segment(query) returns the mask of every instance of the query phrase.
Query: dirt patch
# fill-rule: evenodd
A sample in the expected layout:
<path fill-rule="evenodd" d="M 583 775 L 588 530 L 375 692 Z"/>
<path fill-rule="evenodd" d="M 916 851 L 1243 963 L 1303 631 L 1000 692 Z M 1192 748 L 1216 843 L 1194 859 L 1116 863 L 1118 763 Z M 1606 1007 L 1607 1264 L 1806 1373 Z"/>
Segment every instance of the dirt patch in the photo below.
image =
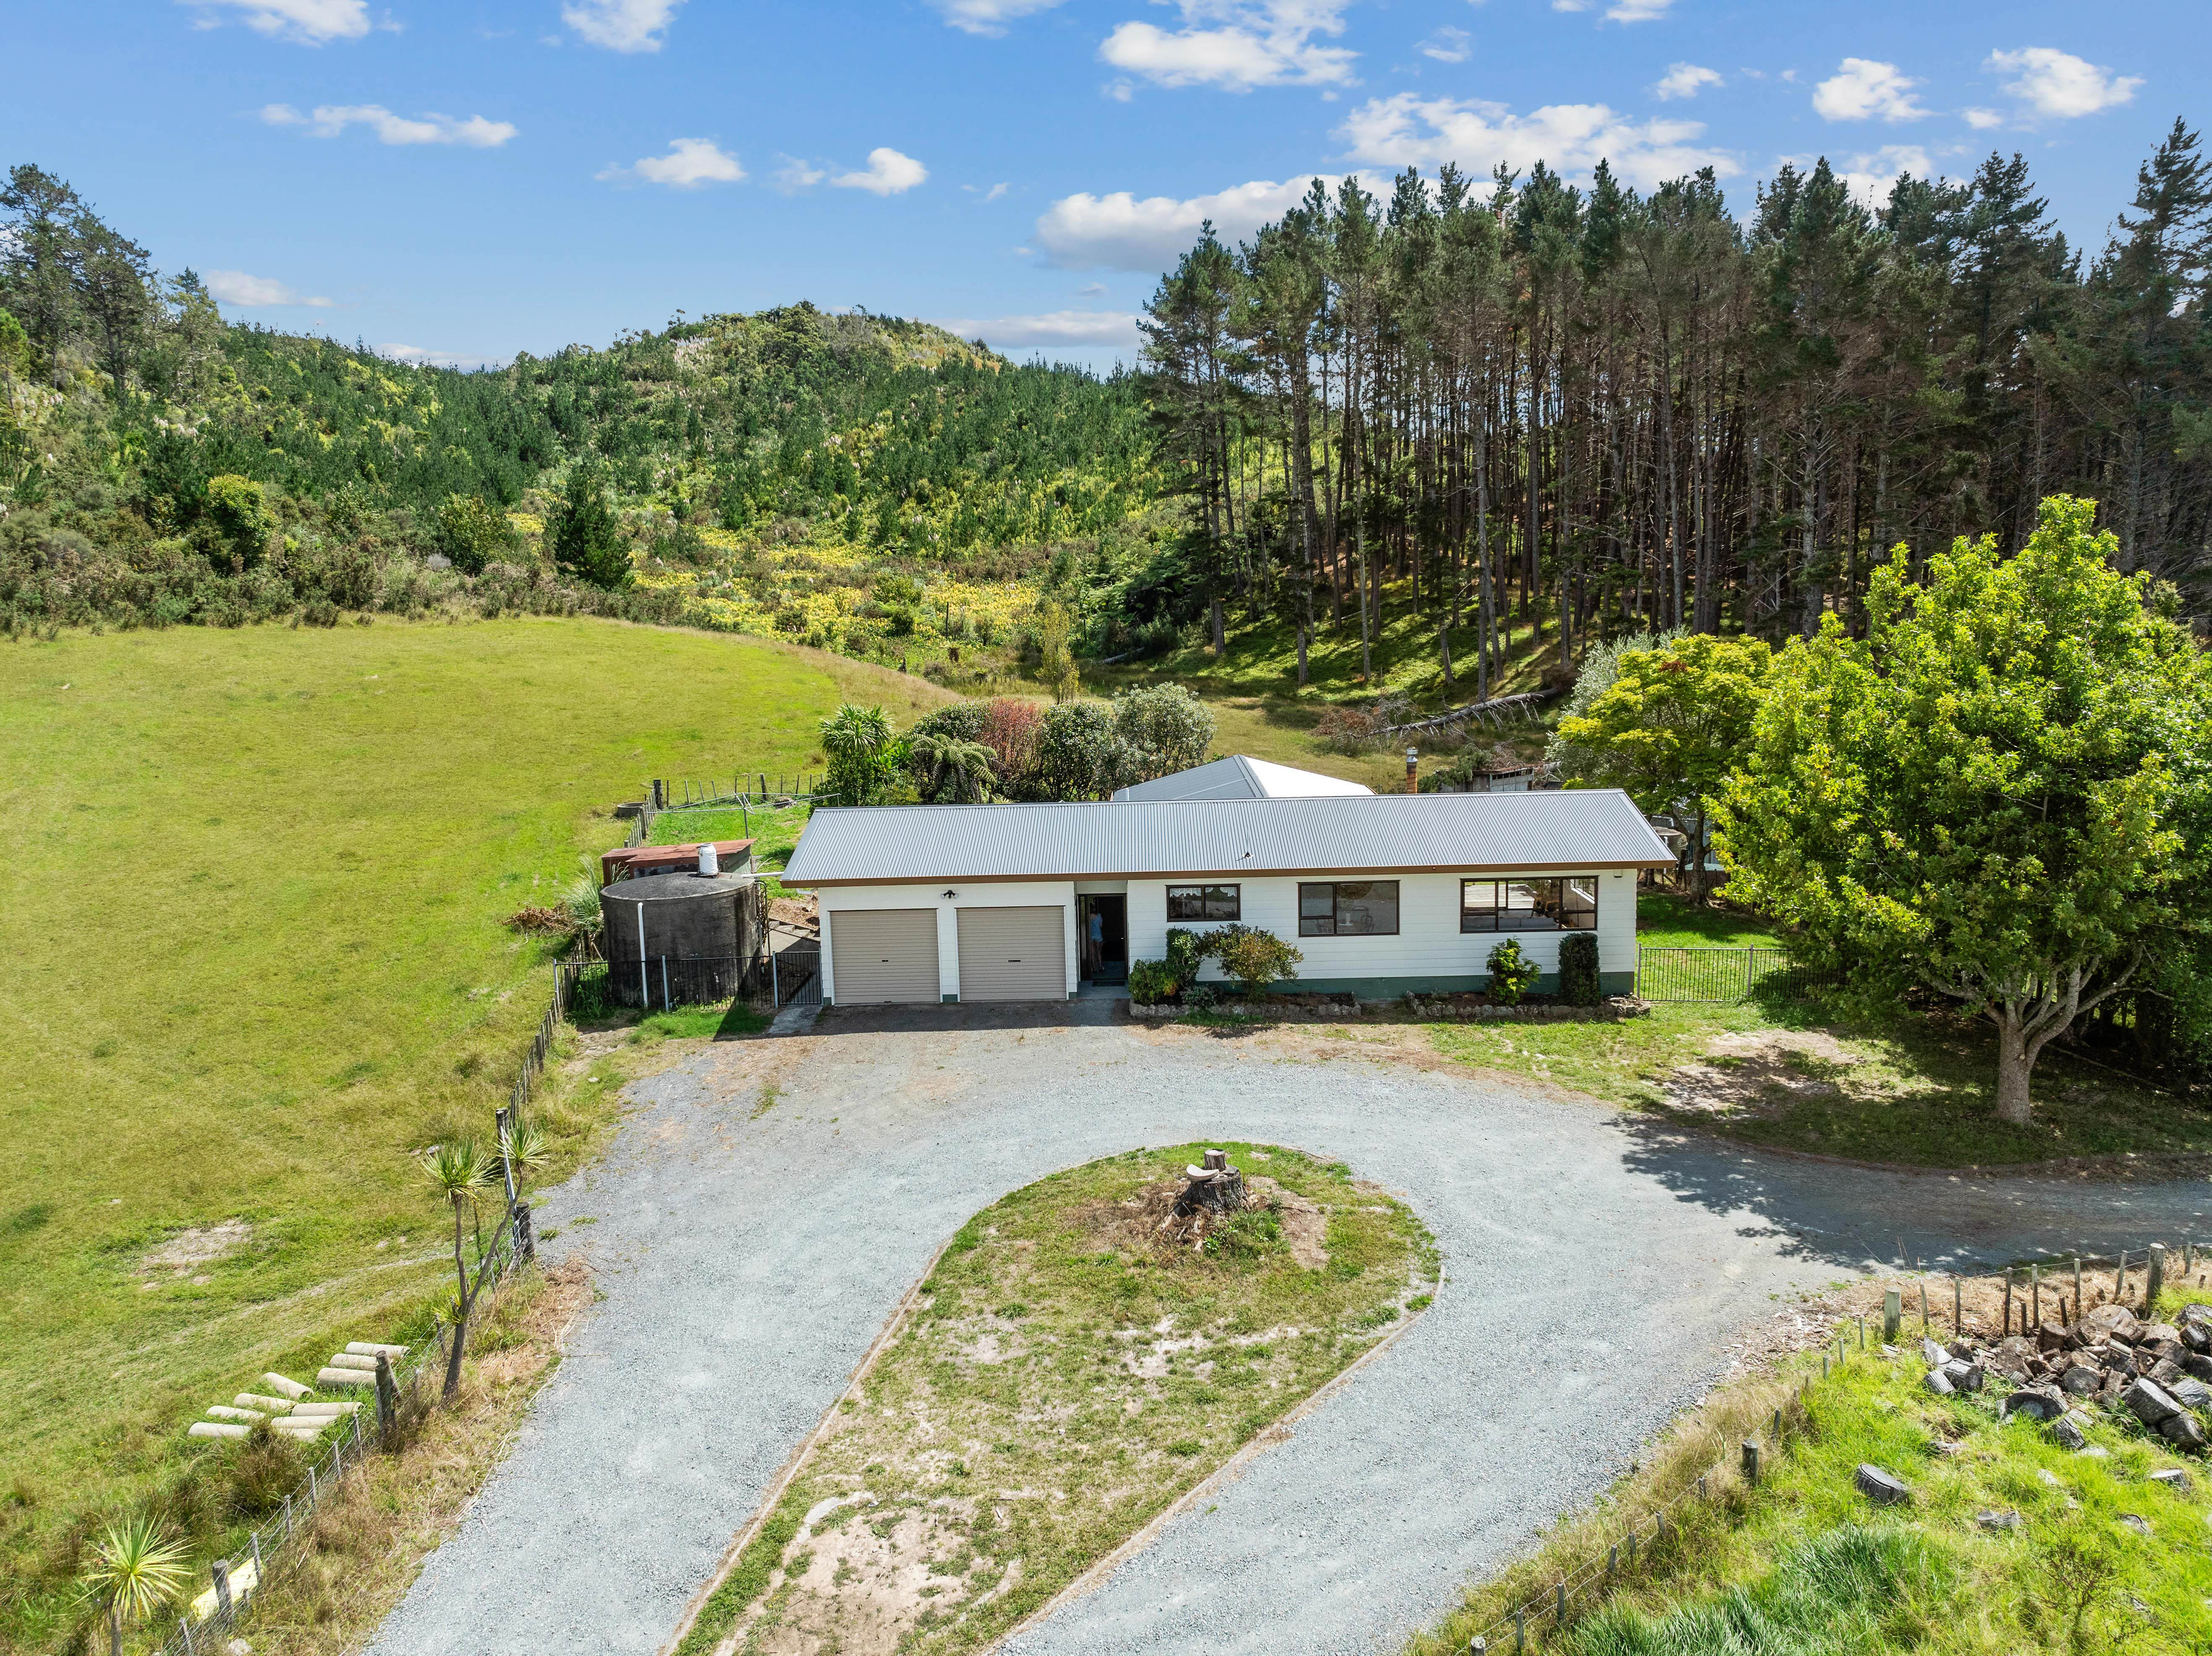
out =
<path fill-rule="evenodd" d="M 1133 1256 L 1158 1258 L 1203 1250 L 1207 1237 L 1227 1222 L 1224 1216 L 1205 1212 L 1179 1217 L 1175 1211 L 1187 1181 L 1174 1180 L 1150 1185 L 1121 1202 L 1096 1204 L 1077 1215 L 1079 1225 L 1103 1247 L 1118 1249 Z M 1272 1214 L 1296 1263 L 1310 1271 L 1324 1268 L 1329 1260 L 1326 1247 L 1327 1214 L 1322 1207 L 1266 1175 L 1248 1174 L 1243 1180 L 1249 1198 L 1247 1212 Z"/>
<path fill-rule="evenodd" d="M 251 1226 L 242 1220 L 229 1219 L 211 1226 L 185 1229 L 143 1256 L 138 1268 L 141 1272 L 167 1270 L 181 1277 L 204 1265 L 230 1255 L 246 1244 L 252 1235 Z"/>
<path fill-rule="evenodd" d="M 1276 1181 L 1263 1175 L 1250 1175 L 1245 1180 L 1249 1189 L 1276 1212 L 1284 1236 L 1297 1263 L 1308 1270 L 1325 1268 L 1329 1259 L 1325 1244 L 1327 1217 L 1322 1208 L 1305 1198 L 1283 1189 Z"/>
<path fill-rule="evenodd" d="M 1722 1034 L 1706 1046 L 1707 1060 L 1679 1066 L 1668 1075 L 1662 1091 L 1668 1107 L 1692 1113 L 1741 1119 L 1778 1117 L 1802 1101 L 1840 1096 L 1844 1089 L 1837 1079 L 1815 1071 L 1863 1063 L 1862 1057 L 1818 1030 Z"/>

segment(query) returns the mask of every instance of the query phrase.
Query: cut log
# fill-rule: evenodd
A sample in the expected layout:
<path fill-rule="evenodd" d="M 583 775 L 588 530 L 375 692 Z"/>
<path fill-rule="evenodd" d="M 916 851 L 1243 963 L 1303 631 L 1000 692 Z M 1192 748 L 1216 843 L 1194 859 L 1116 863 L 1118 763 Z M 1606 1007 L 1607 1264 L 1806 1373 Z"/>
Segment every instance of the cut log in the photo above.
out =
<path fill-rule="evenodd" d="M 234 1404 L 240 1408 L 257 1410 L 272 1415 L 283 1415 L 290 1411 L 294 1406 L 291 1400 L 249 1392 L 242 1392 L 234 1396 Z"/>
<path fill-rule="evenodd" d="M 361 1342 L 349 1343 L 345 1350 L 349 1354 L 369 1356 L 372 1360 L 379 1353 L 395 1358 L 404 1356 L 408 1348 L 399 1345 Z"/>
<path fill-rule="evenodd" d="M 250 1424 L 258 1422 L 267 1417 L 264 1413 L 252 1409 L 224 1405 L 212 1405 L 206 1412 L 216 1419 L 245 1422 Z"/>
<path fill-rule="evenodd" d="M 295 1401 L 307 1396 L 313 1388 L 273 1371 L 264 1374 L 263 1379 L 277 1393 Z"/>
<path fill-rule="evenodd" d="M 188 1436 L 195 1438 L 243 1438 L 248 1435 L 250 1429 L 246 1425 L 227 1422 L 202 1421 L 194 1422 L 188 1429 Z"/>
<path fill-rule="evenodd" d="M 349 1351 L 334 1354 L 329 1361 L 328 1367 L 340 1368 L 359 1368 L 373 1372 L 375 1367 L 374 1356 L 364 1356 Z"/>
<path fill-rule="evenodd" d="M 295 1418 L 327 1417 L 354 1413 L 362 1406 L 358 1400 L 334 1400 L 303 1403 L 298 1405 L 291 1411 Z"/>
<path fill-rule="evenodd" d="M 374 1371 L 331 1367 L 321 1369 L 316 1375 L 317 1387 L 359 1387 L 374 1386 L 375 1380 Z"/>

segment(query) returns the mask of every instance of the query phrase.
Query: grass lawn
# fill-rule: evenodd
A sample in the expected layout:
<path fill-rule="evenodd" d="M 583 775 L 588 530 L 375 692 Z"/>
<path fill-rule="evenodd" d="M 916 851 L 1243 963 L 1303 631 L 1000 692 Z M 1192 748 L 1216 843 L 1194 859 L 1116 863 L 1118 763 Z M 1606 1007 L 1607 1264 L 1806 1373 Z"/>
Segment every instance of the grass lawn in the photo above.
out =
<path fill-rule="evenodd" d="M 1996 1392 L 1938 1398 L 1924 1390 L 1916 1345 L 1897 1359 L 1856 1356 L 1824 1380 L 1819 1356 L 1791 1358 L 1777 1374 L 1729 1387 L 1658 1446 L 1647 1464 L 1587 1516 L 1562 1526 L 1537 1553 L 1471 1592 L 1464 1608 L 1412 1643 L 1407 1656 L 1457 1656 L 1472 1636 L 1533 1598 L 1547 1605 L 1528 1623 L 1532 1645 L 1572 1656 L 1674 1656 L 1918 1652 L 1932 1656 L 2022 1656 L 2023 1653 L 2130 1652 L 2172 1656 L 2212 1647 L 2212 1555 L 2205 1545 L 2211 1511 L 2203 1462 L 2178 1458 L 2162 1441 L 2100 1413 L 2087 1435 L 2103 1456 L 2067 1453 L 2027 1416 L 2000 1422 Z M 1856 1490 L 1853 1475 L 1863 1462 L 1898 1475 L 1912 1492 L 1908 1506 L 1877 1507 Z M 1595 1585 L 1573 1598 L 1564 1629 L 1548 1611 L 1553 1584 L 1583 1574 Z M 1749 1438 L 1765 1450 L 1759 1488 L 1745 1487 L 1736 1447 Z M 2159 1469 L 2186 1469 L 2189 1486 L 2173 1489 L 2148 1478 Z M 1668 1539 L 1656 1543 L 1652 1513 L 1668 1502 Z M 1615 1545 L 1627 1562 L 1608 1591 L 1602 1583 Z M 1778 1453 L 1771 1422 L 1778 1406 L 1790 1425 Z M 1980 1513 L 2014 1515 L 2017 1527 L 1984 1527 Z M 1492 1650 L 1512 1648 L 1510 1618 L 1502 1641 L 1492 1630 Z M 1699 1473 L 1710 1477 L 1705 1500 L 1692 1493 Z"/>
<path fill-rule="evenodd" d="M 268 1368 L 309 1371 L 343 1339 L 386 1337 L 439 1282 L 438 1223 L 409 1155 L 447 1132 L 485 1133 L 544 1004 L 541 946 L 508 932 L 503 917 L 572 882 L 580 859 L 623 839 L 604 812 L 650 778 L 813 763 L 816 723 L 848 693 L 890 702 L 903 723 L 943 695 L 925 682 L 787 646 L 580 619 L 80 634 L 0 650 L 0 825 L 9 850 L 0 909 L 0 1028 L 11 1070 L 0 1119 L 0 1647 L 44 1647 L 64 1624 L 65 1588 L 49 1568 L 72 1521 L 134 1501 L 184 1460 L 184 1425 Z M 147 1268 L 144 1255 L 183 1231 L 234 1219 L 251 1228 L 241 1243 L 185 1271 Z M 586 1088 L 566 1118 L 562 1156 L 572 1162 L 607 1111 L 605 1094 Z"/>
<path fill-rule="evenodd" d="M 1158 1229 L 1204 1145 L 1127 1153 L 1047 1178 L 981 1211 L 957 1233 L 875 1362 L 836 1411 L 710 1597 L 679 1650 L 699 1656 L 736 1633 L 744 1651 L 896 1647 L 916 1655 L 974 1650 L 999 1639 L 1430 1301 L 1437 1266 L 1429 1237 L 1408 1209 L 1343 1168 L 1273 1146 L 1227 1145 L 1231 1161 L 1281 1206 L 1222 1221 L 1198 1249 Z"/>
<path fill-rule="evenodd" d="M 1903 1014 L 1870 1022 L 1824 1003 L 1763 995 L 1735 1004 L 1659 1004 L 1649 1017 L 1618 1022 L 1429 1026 L 1435 1049 L 1468 1064 L 1533 1076 L 1608 1101 L 1754 1143 L 1859 1160 L 1931 1167 L 2004 1166 L 2063 1158 L 2162 1154 L 2212 1154 L 2212 1113 L 2203 1094 L 2177 1094 L 2048 1047 L 2034 1072 L 2035 1121 L 2022 1129 L 1996 1118 L 1994 1034 L 1985 1023 L 1962 1016 Z M 1778 941 L 1756 921 L 1647 892 L 1639 901 L 1640 942 L 1734 948 Z"/>

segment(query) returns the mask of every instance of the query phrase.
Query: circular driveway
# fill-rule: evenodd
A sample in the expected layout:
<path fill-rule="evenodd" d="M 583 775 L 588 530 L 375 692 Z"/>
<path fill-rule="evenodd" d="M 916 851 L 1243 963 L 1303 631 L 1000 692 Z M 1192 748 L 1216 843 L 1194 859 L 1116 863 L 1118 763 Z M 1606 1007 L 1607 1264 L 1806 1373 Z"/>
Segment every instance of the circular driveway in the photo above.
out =
<path fill-rule="evenodd" d="M 1010 1642 L 1018 1653 L 1389 1652 L 1551 1520 L 1607 1489 L 1648 1440 L 1725 1364 L 1729 1338 L 1797 1289 L 1818 1289 L 1876 1259 L 1985 1260 L 2077 1246 L 2103 1251 L 2186 1232 L 2212 1204 L 2204 1183 L 2130 1185 L 1878 1174 L 1651 1135 L 1587 1103 L 1540 1097 L 1477 1076 L 1288 1036 L 1146 1028 L 1112 1020 L 1113 1002 L 1041 1008 L 831 1010 L 811 1035 L 718 1045 L 629 1089 L 634 1107 L 608 1156 L 538 1204 L 547 1255 L 586 1254 L 602 1292 L 514 1449 L 377 1636 L 377 1656 L 538 1656 L 549 1651 L 655 1652 L 942 1241 L 979 1207 L 1054 1170 L 1133 1147 L 1212 1137 L 1281 1143 L 1334 1157 L 1406 1196 L 1438 1239 L 1446 1277 L 1431 1309 L 1322 1404 L 1085 1594 Z"/>

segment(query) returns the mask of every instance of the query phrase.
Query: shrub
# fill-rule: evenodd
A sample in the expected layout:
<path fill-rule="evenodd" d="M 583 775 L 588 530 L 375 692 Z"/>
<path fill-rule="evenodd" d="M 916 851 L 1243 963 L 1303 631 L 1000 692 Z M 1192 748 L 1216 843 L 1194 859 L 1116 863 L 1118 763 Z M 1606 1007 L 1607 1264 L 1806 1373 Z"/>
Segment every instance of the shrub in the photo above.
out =
<path fill-rule="evenodd" d="M 1559 952 L 1559 999 L 1567 1005 L 1596 1006 L 1602 998 L 1599 970 L 1599 952 L 1596 937 L 1589 931 L 1571 932 L 1562 939 Z"/>
<path fill-rule="evenodd" d="M 275 522 L 262 484 L 236 474 L 222 474 L 209 479 L 204 497 L 207 516 L 232 555 L 234 569 L 241 572 L 258 564 L 262 556 Z"/>
<path fill-rule="evenodd" d="M 1167 931 L 1165 963 L 1177 988 L 1196 981 L 1205 955 L 1201 939 L 1199 935 L 1185 928 L 1175 927 Z"/>
<path fill-rule="evenodd" d="M 477 574 L 511 544 L 514 536 L 505 514 L 477 496 L 451 494 L 437 510 L 436 545 L 455 567 L 469 575 Z"/>
<path fill-rule="evenodd" d="M 1166 961 L 1135 961 L 1129 967 L 1127 981 L 1132 1000 L 1139 1004 L 1158 1004 L 1170 998 L 1180 986 Z"/>
<path fill-rule="evenodd" d="M 1215 717 L 1196 696 L 1180 685 L 1169 683 L 1123 692 L 1115 698 L 1114 729 L 1128 750 L 1128 771 L 1132 779 L 1145 779 L 1202 765 L 1215 731 Z"/>
<path fill-rule="evenodd" d="M 1303 961 L 1302 951 L 1263 929 L 1237 925 L 1224 927 L 1207 936 L 1201 945 L 1204 954 L 1219 959 L 1225 974 L 1237 980 L 1249 997 L 1257 999 L 1273 982 L 1297 977 L 1297 967 Z"/>
<path fill-rule="evenodd" d="M 1489 993 L 1493 1003 L 1507 1005 L 1518 1004 L 1540 974 L 1538 967 L 1523 955 L 1517 939 L 1508 937 L 1495 946 L 1488 955 Z"/>

